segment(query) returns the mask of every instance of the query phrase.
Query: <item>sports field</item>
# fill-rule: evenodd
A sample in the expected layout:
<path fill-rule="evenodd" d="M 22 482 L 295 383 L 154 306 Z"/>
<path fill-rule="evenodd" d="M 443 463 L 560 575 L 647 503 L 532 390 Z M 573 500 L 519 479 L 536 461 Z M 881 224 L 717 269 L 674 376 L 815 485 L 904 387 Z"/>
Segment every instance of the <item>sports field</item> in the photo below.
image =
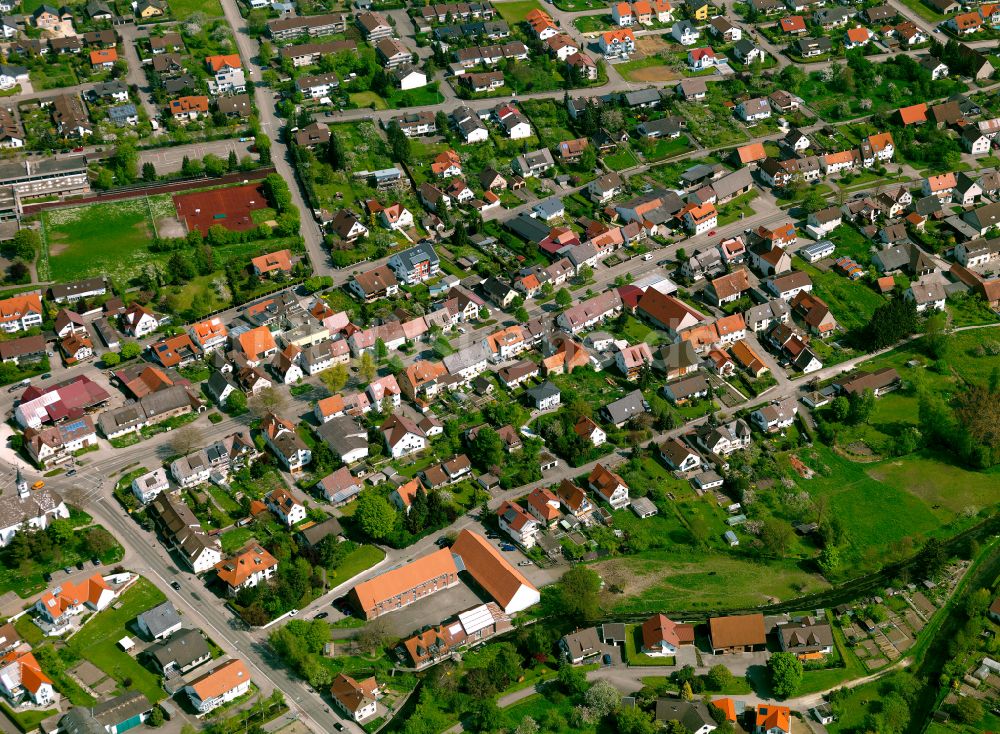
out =
<path fill-rule="evenodd" d="M 142 272 L 146 265 L 158 259 L 147 247 L 156 232 L 157 222 L 170 220 L 176 215 L 169 194 L 149 197 L 60 209 L 46 210 L 42 215 L 44 241 L 45 245 L 39 264 L 39 275 L 42 280 L 65 281 L 105 274 L 117 279 L 126 280 Z"/>
<path fill-rule="evenodd" d="M 190 232 L 197 228 L 204 236 L 211 226 L 219 224 L 232 231 L 246 231 L 255 227 L 253 212 L 267 207 L 267 202 L 261 186 L 255 183 L 242 186 L 176 195 L 172 198 L 177 214 L 184 219 Z"/>

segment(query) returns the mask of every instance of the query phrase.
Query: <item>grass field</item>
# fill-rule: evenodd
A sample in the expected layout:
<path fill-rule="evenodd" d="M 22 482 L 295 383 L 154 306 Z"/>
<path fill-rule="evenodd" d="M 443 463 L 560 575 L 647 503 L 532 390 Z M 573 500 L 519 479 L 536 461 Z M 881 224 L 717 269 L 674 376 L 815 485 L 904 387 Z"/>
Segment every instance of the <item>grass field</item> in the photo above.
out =
<path fill-rule="evenodd" d="M 163 699 L 166 695 L 160 685 L 158 677 L 140 665 L 135 658 L 124 652 L 117 646 L 117 641 L 130 632 L 125 626 L 134 621 L 137 615 L 164 601 L 165 595 L 145 578 L 141 578 L 120 596 L 114 608 L 108 608 L 101 612 L 82 629 L 71 637 L 68 642 L 69 647 L 82 658 L 90 661 L 97 667 L 120 682 L 127 677 L 132 680 L 132 688 L 142 691 L 152 703 Z"/>
<path fill-rule="evenodd" d="M 623 594 L 612 596 L 609 600 L 614 610 L 624 612 L 710 610 L 755 607 L 773 598 L 786 599 L 828 588 L 828 584 L 821 578 L 800 568 L 794 563 L 781 561 L 772 563 L 758 562 L 723 553 L 704 552 L 688 548 L 674 551 L 648 551 L 629 557 L 599 562 L 592 567 L 604 577 L 613 576 L 623 578 Z M 733 578 L 742 579 L 737 588 L 730 582 Z"/>
<path fill-rule="evenodd" d="M 534 9 L 543 9 L 542 4 L 536 0 L 517 0 L 514 2 L 501 2 L 496 4 L 495 9 L 505 21 L 511 25 L 522 23 L 530 11 Z"/>
<path fill-rule="evenodd" d="M 864 326 L 878 307 L 885 304 L 886 300 L 861 281 L 853 281 L 833 271 L 823 272 L 795 257 L 795 267 L 804 271 L 810 276 L 814 286 L 813 292 L 829 306 L 831 311 L 842 327 L 850 331 Z"/>
<path fill-rule="evenodd" d="M 944 521 L 951 521 L 958 515 L 972 508 L 979 509 L 996 503 L 1000 483 L 1000 469 L 995 468 L 984 472 L 975 472 L 947 463 L 947 457 L 936 457 L 932 455 L 912 455 L 901 459 L 880 464 L 867 470 L 869 475 L 888 486 L 908 493 L 923 501 L 938 518 Z"/>
<path fill-rule="evenodd" d="M 223 12 L 219 0 L 171 0 L 169 5 L 171 13 L 177 20 L 185 20 L 196 12 L 204 14 L 209 19 L 223 17 Z"/>
<path fill-rule="evenodd" d="M 106 275 L 123 282 L 136 275 L 158 258 L 146 248 L 153 235 L 153 217 L 172 203 L 169 194 L 154 197 L 45 211 L 42 216 L 44 236 L 43 252 L 39 264 L 39 277 L 45 280 L 66 281 L 99 275 Z M 47 272 L 41 272 L 47 265 Z"/>
<path fill-rule="evenodd" d="M 574 26 L 582 33 L 600 32 L 608 30 L 614 27 L 612 20 L 609 15 L 587 15 L 576 18 L 573 22 Z"/>
<path fill-rule="evenodd" d="M 658 55 L 650 55 L 640 59 L 636 59 L 614 65 L 615 69 L 626 79 L 632 81 L 666 81 L 680 78 L 682 74 L 666 63 L 664 58 Z"/>
<path fill-rule="evenodd" d="M 645 153 L 646 159 L 650 161 L 657 161 L 672 157 L 688 151 L 692 147 L 687 136 L 683 135 L 675 139 L 658 139 Z"/>
<path fill-rule="evenodd" d="M 900 486 L 879 482 L 869 474 L 872 465 L 854 463 L 818 443 L 812 450 L 798 452 L 799 459 L 818 472 L 812 479 L 798 481 L 799 486 L 814 497 L 821 495 L 829 499 L 831 512 L 839 516 L 849 530 L 850 544 L 856 556 L 868 555 L 874 560 L 893 543 L 907 537 L 916 537 L 939 528 L 940 520 L 922 499 Z M 787 457 L 781 457 L 781 461 L 787 461 Z M 905 465 L 910 459 L 903 459 Z"/>
<path fill-rule="evenodd" d="M 328 580 L 332 586 L 341 584 L 382 561 L 385 557 L 385 553 L 376 546 L 368 545 L 362 545 L 349 554 L 345 558 Z"/>
<path fill-rule="evenodd" d="M 369 107 L 374 105 L 376 109 L 381 110 L 388 109 L 384 99 L 373 91 L 363 92 L 353 93 L 349 95 L 350 102 L 358 107 Z"/>

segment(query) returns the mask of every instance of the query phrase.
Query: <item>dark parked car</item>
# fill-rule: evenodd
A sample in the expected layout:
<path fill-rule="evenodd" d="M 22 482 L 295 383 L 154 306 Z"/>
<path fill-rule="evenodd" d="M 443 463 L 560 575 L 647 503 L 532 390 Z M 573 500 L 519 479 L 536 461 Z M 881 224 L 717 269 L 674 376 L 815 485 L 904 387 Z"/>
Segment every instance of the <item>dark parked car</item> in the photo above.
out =
<path fill-rule="evenodd" d="M 178 581 L 175 581 L 171 582 L 171 587 L 175 590 L 180 591 L 181 587 L 180 583 Z"/>
<path fill-rule="evenodd" d="M 452 543 L 451 539 L 445 536 L 442 536 L 435 541 L 435 544 L 440 548 L 451 547 Z"/>
<path fill-rule="evenodd" d="M 508 552 L 515 551 L 516 549 L 514 545 L 504 543 L 500 545 L 502 551 Z"/>
<path fill-rule="evenodd" d="M 96 557 L 95 557 L 91 559 L 91 561 L 92 565 L 96 567 L 101 565 L 101 563 L 102 563 L 100 559 Z"/>
<path fill-rule="evenodd" d="M 75 469 L 71 469 L 65 473 L 67 477 L 73 476 L 77 474 L 77 470 Z"/>
<path fill-rule="evenodd" d="M 84 568 L 84 563 L 85 562 L 81 561 L 76 564 L 76 568 L 79 570 L 83 570 Z"/>
<path fill-rule="evenodd" d="M 43 573 L 43 578 L 46 582 L 50 582 L 52 579 L 52 574 L 50 573 L 45 573 L 44 575 Z"/>
<path fill-rule="evenodd" d="M 318 620 L 327 618 L 329 616 L 329 612 L 324 611 L 315 615 L 314 618 Z"/>
<path fill-rule="evenodd" d="M 603 664 L 606 666 L 610 666 L 612 663 L 612 658 L 610 654 L 604 654 L 603 657 Z"/>

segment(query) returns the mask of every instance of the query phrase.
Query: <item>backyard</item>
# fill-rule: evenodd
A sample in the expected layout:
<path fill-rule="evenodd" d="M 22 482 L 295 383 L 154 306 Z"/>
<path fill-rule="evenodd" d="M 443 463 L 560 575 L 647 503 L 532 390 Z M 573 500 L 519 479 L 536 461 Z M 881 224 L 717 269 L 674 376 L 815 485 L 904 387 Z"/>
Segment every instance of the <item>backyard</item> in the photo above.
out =
<path fill-rule="evenodd" d="M 152 702 L 160 701 L 166 695 L 159 683 L 159 677 L 140 665 L 134 657 L 121 650 L 117 643 L 124 635 L 136 633 L 131 626 L 136 616 L 165 600 L 164 594 L 148 580 L 141 578 L 121 595 L 113 607 L 104 610 L 67 641 L 70 650 L 117 680 L 121 689 L 131 688 L 142 691 Z"/>

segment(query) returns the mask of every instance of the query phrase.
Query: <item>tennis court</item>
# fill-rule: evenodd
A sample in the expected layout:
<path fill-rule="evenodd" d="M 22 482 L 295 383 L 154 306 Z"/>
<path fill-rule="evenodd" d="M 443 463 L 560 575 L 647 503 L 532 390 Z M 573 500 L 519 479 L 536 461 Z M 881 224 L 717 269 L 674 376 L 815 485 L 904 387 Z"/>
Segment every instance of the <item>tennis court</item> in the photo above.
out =
<path fill-rule="evenodd" d="M 174 195 L 173 200 L 178 214 L 185 222 L 189 231 L 199 229 L 204 236 L 211 226 L 219 224 L 232 231 L 240 232 L 250 230 L 255 226 L 252 216 L 253 211 L 266 208 L 268 205 L 261 186 L 256 184 L 248 184 L 240 186 L 193 193 Z"/>

